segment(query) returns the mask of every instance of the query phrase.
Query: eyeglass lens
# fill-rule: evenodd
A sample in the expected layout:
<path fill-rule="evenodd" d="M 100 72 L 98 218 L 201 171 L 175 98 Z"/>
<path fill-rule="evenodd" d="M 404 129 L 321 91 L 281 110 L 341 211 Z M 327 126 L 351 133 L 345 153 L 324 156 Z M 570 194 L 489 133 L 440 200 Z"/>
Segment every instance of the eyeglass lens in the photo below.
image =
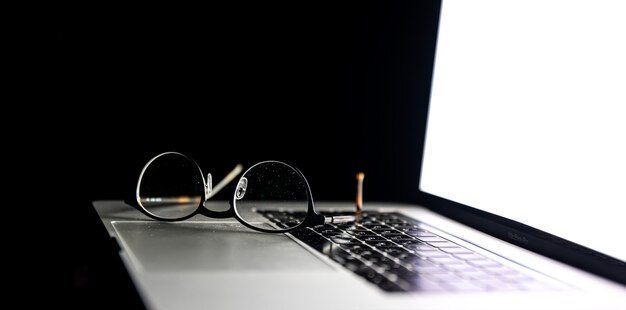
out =
<path fill-rule="evenodd" d="M 306 218 L 309 203 L 308 199 L 306 182 L 298 171 L 285 163 L 274 161 L 266 161 L 257 164 L 248 169 L 240 179 L 234 194 L 234 208 L 239 217 L 252 226 L 263 229 L 290 229 L 300 224 Z M 286 211 L 279 217 L 269 212 L 277 210 Z"/>
<path fill-rule="evenodd" d="M 137 192 L 139 204 L 148 212 L 158 217 L 166 219 L 179 219 L 190 215 L 201 205 L 204 192 L 204 179 L 201 171 L 195 163 L 184 155 L 177 153 L 165 153 L 156 157 L 146 165 L 140 177 Z"/>

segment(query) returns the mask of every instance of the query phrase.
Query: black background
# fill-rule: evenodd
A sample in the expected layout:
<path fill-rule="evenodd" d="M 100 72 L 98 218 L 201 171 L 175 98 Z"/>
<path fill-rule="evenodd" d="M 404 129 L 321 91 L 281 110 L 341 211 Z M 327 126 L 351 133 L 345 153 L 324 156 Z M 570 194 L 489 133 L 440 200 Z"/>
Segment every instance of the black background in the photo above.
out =
<path fill-rule="evenodd" d="M 48 102 L 36 111 L 43 120 L 36 137 L 51 146 L 38 150 L 36 166 L 53 178 L 48 181 L 57 218 L 66 223 L 63 242 L 55 242 L 58 274 L 52 278 L 68 291 L 69 302 L 80 306 L 93 305 L 96 299 L 106 306 L 123 299 L 130 303 L 136 302 L 132 289 L 117 263 L 113 263 L 97 219 L 89 202 L 96 199 L 122 199 L 132 193 L 141 168 L 152 156 L 165 151 L 180 151 L 196 159 L 205 172 L 212 172 L 217 180 L 238 162 L 247 167 L 260 160 L 273 159 L 291 163 L 307 175 L 315 200 L 353 200 L 356 188 L 355 173 L 365 172 L 364 201 L 387 201 L 416 202 L 420 134 L 429 93 L 438 10 L 437 1 L 336 2 L 244 2 L 208 3 L 201 6 L 114 3 L 109 2 L 59 3 L 52 4 L 43 31 L 46 35 L 42 92 Z"/>

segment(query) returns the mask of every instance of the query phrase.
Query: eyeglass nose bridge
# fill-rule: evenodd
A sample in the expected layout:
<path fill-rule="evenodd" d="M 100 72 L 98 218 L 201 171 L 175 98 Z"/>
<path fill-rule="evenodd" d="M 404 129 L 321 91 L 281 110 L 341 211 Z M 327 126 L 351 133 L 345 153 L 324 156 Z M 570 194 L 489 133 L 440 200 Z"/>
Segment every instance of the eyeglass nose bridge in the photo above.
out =
<path fill-rule="evenodd" d="M 204 203 L 205 203 L 222 189 L 233 180 L 236 176 L 240 174 L 243 168 L 242 164 L 237 164 L 232 171 L 228 173 L 226 177 L 219 182 L 214 188 L 213 186 L 213 182 L 211 173 L 207 173 L 205 188 L 205 198 Z M 217 211 L 209 209 L 205 206 L 198 209 L 198 213 L 208 217 L 215 218 L 230 218 L 235 217 L 234 209 L 232 205 L 232 201 L 229 201 L 229 209 L 224 211 Z M 238 193 L 241 183 L 241 179 L 236 188 L 235 193 Z M 241 178 L 245 180 L 245 184 L 244 188 L 247 188 L 247 179 L 244 177 Z"/>

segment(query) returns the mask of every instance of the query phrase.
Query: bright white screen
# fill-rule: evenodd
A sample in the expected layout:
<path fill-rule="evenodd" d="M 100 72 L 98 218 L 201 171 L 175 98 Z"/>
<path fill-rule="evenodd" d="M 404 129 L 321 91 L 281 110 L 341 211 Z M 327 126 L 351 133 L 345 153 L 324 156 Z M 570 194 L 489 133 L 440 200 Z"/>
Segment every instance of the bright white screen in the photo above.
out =
<path fill-rule="evenodd" d="M 618 0 L 560 1 L 534 0 L 504 1 L 443 0 L 420 189 L 426 192 L 524 223 L 626 261 L 626 246 L 623 241 L 626 209 L 626 1 Z"/>

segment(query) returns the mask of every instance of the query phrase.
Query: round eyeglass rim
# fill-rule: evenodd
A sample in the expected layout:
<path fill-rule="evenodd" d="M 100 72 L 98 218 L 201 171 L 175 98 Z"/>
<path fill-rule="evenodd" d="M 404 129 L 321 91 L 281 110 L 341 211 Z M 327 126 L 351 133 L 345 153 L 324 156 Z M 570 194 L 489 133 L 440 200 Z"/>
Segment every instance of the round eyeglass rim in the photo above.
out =
<path fill-rule="evenodd" d="M 194 159 L 182 153 L 178 152 L 171 151 L 159 154 L 150 159 L 144 166 L 140 174 L 137 184 L 135 192 L 135 199 L 138 205 L 144 213 L 154 219 L 162 221 L 171 222 L 183 221 L 194 216 L 200 212 L 201 207 L 203 207 L 206 200 L 206 181 L 204 177 L 203 173 L 200 167 Z M 145 207 L 143 205 L 140 200 L 140 188 L 144 174 L 153 162 L 161 157 L 165 156 L 168 155 L 177 155 L 181 156 L 190 162 L 198 171 L 202 180 L 202 184 L 203 188 L 202 195 L 199 203 L 196 207 L 190 214 L 180 217 L 173 218 L 163 217 L 158 215 L 151 212 Z"/>
<path fill-rule="evenodd" d="M 303 220 L 298 225 L 283 229 L 266 229 L 256 226 L 254 226 L 242 218 L 238 212 L 236 206 L 236 200 L 237 190 L 235 189 L 233 196 L 230 202 L 231 208 L 240 222 L 247 227 L 259 231 L 271 233 L 283 233 L 293 231 L 298 229 L 304 225 L 304 227 L 313 226 L 321 223 L 322 225 L 324 222 L 324 217 L 315 212 L 313 200 L 310 188 L 308 181 L 302 172 L 297 168 L 284 162 L 275 160 L 267 160 L 256 163 L 243 172 L 236 184 L 238 185 L 242 178 L 250 171 L 254 168 L 262 164 L 275 163 L 283 165 L 295 171 L 304 182 L 307 199 L 307 212 Z"/>

